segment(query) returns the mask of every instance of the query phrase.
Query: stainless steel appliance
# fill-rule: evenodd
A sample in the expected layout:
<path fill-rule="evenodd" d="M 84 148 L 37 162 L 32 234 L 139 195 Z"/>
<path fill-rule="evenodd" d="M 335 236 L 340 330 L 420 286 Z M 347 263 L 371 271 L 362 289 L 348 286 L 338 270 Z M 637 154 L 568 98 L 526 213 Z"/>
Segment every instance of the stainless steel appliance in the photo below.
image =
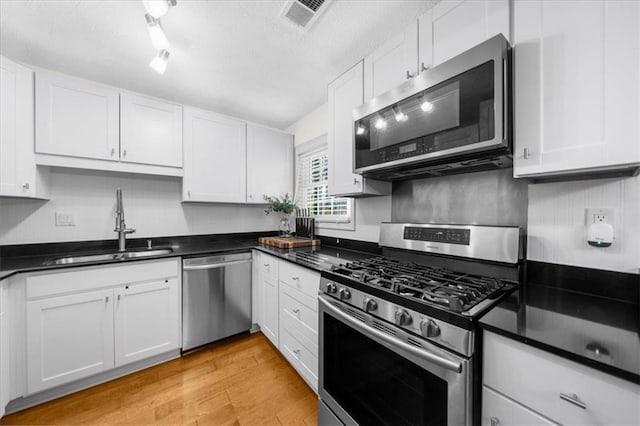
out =
<path fill-rule="evenodd" d="M 519 227 L 382 223 L 380 236 L 383 255 L 341 264 L 322 274 L 319 301 L 319 368 L 319 424 L 464 425 L 476 423 L 479 419 L 479 381 L 474 373 L 480 366 L 478 342 L 474 336 L 478 317 L 499 301 L 500 297 L 519 283 L 521 240 Z"/>
<path fill-rule="evenodd" d="M 510 47 L 503 35 L 498 35 L 475 47 L 409 80 L 396 88 L 373 99 L 354 110 L 354 171 L 363 175 L 388 180 L 399 179 L 417 175 L 437 175 L 479 171 L 512 166 L 510 64 Z"/>
<path fill-rule="evenodd" d="M 182 328 L 182 350 L 186 351 L 213 341 L 249 330 L 251 326 L 251 253 L 239 253 L 223 255 L 187 258 L 183 259 Z"/>

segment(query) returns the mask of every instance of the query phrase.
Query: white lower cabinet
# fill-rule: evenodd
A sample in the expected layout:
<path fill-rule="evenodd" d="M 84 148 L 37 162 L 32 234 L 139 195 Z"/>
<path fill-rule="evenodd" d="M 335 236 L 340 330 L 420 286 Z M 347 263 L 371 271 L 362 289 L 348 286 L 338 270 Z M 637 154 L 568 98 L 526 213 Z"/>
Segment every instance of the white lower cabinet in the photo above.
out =
<path fill-rule="evenodd" d="M 0 417 L 4 416 L 5 408 L 10 398 L 10 358 L 8 315 L 8 280 L 2 280 L 0 283 Z"/>
<path fill-rule="evenodd" d="M 263 332 L 280 351 L 312 389 L 317 392 L 318 386 L 318 301 L 317 297 L 320 277 L 319 273 L 267 254 L 254 250 L 254 283 L 258 302 L 260 306 L 257 322 Z"/>
<path fill-rule="evenodd" d="M 506 403 L 489 393 L 489 401 L 483 401 L 483 421 L 491 422 L 491 418 L 496 418 L 499 424 L 531 424 L 532 415 L 544 416 L 543 421 L 536 421 L 532 423 L 550 423 L 592 425 L 600 424 L 635 425 L 640 424 L 640 386 L 630 382 L 502 336 L 485 331 L 483 341 L 483 383 L 485 391 L 489 388 L 507 399 Z M 523 407 L 528 413 L 507 407 L 507 402 L 512 403 L 511 407 Z"/>
<path fill-rule="evenodd" d="M 26 277 L 26 339 L 27 395 L 42 391 L 156 355 L 179 349 L 180 345 L 180 293 L 179 259 L 135 262 L 129 264 L 79 268 L 57 272 L 36 273 Z"/>
<path fill-rule="evenodd" d="M 179 307 L 175 301 L 180 299 L 178 278 L 168 279 L 128 285 L 115 289 L 115 311 L 114 315 L 115 333 L 115 366 L 117 367 L 155 355 L 160 354 L 180 346 L 180 330 L 179 325 L 181 321 Z"/>
<path fill-rule="evenodd" d="M 554 425 L 556 424 L 508 398 L 483 385 L 482 396 L 482 416 L 481 425 L 487 426 L 536 425 Z"/>
<path fill-rule="evenodd" d="M 79 294 L 75 294 L 27 302 L 27 366 L 28 376 L 27 389 L 30 394 L 75 380 L 105 371 L 114 367 L 113 336 L 113 290 L 109 289 Z"/>

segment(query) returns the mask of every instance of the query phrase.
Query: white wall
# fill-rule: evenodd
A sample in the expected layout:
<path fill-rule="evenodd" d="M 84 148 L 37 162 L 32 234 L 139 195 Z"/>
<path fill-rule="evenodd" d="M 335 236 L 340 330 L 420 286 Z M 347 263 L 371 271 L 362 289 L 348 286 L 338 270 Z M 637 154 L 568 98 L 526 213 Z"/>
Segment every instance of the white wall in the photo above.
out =
<path fill-rule="evenodd" d="M 355 230 L 322 229 L 317 232 L 321 235 L 340 238 L 360 240 L 374 242 L 378 242 L 379 236 L 379 224 L 384 221 L 389 221 L 391 216 L 391 196 L 376 197 L 356 199 L 354 204 L 355 216 Z M 295 145 L 297 146 L 327 133 L 328 131 L 328 113 L 327 104 L 325 103 L 301 118 L 295 123 L 290 126 L 286 131 L 294 134 L 295 138 Z"/>
<path fill-rule="evenodd" d="M 328 104 L 325 103 L 305 115 L 286 129 L 286 131 L 295 135 L 295 145 L 299 145 L 312 140 L 328 132 Z"/>
<path fill-rule="evenodd" d="M 528 232 L 528 259 L 539 261 L 615 271 L 636 273 L 640 272 L 640 177 L 633 178 L 605 179 L 529 185 Z M 607 207 L 614 208 L 615 238 L 612 246 L 607 248 L 597 248 L 589 246 L 586 241 L 586 215 L 585 211 L 586 207 L 593 208 Z"/>
<path fill-rule="evenodd" d="M 181 203 L 181 179 L 166 177 L 53 168 L 51 175 L 51 201 L 0 198 L 0 245 L 46 242 L 96 240 L 116 238 L 114 231 L 115 220 L 115 188 L 122 187 L 127 226 L 138 229 L 133 238 L 277 230 L 279 217 L 275 215 L 264 216 L 264 206 L 257 206 L 193 203 Z M 55 227 L 55 212 L 76 213 L 77 227 Z"/>

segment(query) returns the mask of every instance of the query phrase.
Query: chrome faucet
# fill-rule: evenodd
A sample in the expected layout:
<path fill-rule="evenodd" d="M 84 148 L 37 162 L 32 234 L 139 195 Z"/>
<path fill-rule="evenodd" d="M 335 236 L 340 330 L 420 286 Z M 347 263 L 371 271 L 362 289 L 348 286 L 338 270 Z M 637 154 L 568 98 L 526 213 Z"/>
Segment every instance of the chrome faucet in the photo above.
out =
<path fill-rule="evenodd" d="M 125 244 L 126 246 L 126 234 L 135 233 L 137 230 L 130 228 L 126 228 L 122 198 L 122 192 L 121 188 L 117 188 L 116 191 L 117 204 L 116 208 L 115 227 L 114 232 L 118 232 L 118 251 L 122 252 L 126 251 Z"/>

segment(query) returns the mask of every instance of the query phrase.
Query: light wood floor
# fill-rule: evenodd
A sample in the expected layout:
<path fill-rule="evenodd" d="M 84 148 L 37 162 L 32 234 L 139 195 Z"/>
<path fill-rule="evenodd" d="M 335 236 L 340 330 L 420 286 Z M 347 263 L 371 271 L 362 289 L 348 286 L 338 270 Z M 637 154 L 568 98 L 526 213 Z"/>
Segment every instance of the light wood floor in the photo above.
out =
<path fill-rule="evenodd" d="M 317 397 L 261 332 L 232 338 L 172 361 L 127 376 L 2 418 L 0 424 L 118 424 L 263 425 L 317 425 Z"/>

